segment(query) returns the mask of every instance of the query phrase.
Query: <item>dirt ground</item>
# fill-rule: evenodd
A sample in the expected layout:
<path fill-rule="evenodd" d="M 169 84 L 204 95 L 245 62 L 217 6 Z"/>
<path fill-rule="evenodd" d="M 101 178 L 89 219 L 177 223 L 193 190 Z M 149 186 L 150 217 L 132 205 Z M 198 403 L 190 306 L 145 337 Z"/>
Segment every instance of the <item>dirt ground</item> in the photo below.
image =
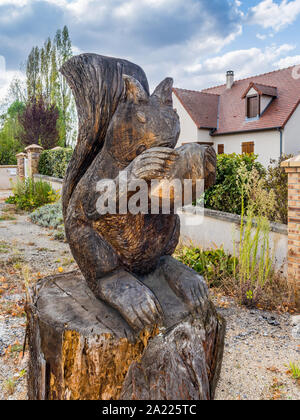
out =
<path fill-rule="evenodd" d="M 0 192 L 0 400 L 9 399 L 13 400 L 26 399 L 26 376 L 27 354 L 23 355 L 23 346 L 26 320 L 24 315 L 25 289 L 24 281 L 32 281 L 51 274 L 75 269 L 76 265 L 66 243 L 54 241 L 51 236 L 51 231 L 30 223 L 27 214 L 15 214 L 11 206 L 4 205 L 5 192 Z M 216 396 L 217 400 L 258 400 L 265 399 L 300 400 L 300 384 L 291 377 L 288 366 L 290 362 L 300 362 L 300 341 L 293 332 L 295 331 L 295 319 L 288 314 L 280 314 L 242 308 L 232 300 L 216 294 L 213 298 L 218 309 L 227 321 L 227 330 L 223 366 Z"/>

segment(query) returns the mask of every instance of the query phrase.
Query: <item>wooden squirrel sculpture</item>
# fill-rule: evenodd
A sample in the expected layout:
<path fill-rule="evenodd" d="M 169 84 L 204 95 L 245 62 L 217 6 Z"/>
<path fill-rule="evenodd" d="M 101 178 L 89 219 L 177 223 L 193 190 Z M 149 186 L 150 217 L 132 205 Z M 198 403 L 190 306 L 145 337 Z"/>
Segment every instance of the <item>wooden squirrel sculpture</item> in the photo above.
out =
<path fill-rule="evenodd" d="M 79 120 L 78 142 L 66 174 L 63 192 L 63 207 L 66 235 L 73 255 L 94 294 L 118 310 L 132 328 L 138 331 L 148 325 L 161 324 L 163 315 L 158 297 L 143 282 L 143 276 L 157 272 L 157 276 L 164 276 L 172 289 L 193 311 L 205 311 L 208 295 L 207 287 L 202 277 L 171 257 L 179 241 L 180 221 L 177 214 L 99 214 L 96 210 L 96 204 L 100 194 L 97 190 L 97 183 L 103 179 L 113 179 L 118 186 L 120 171 L 126 172 L 128 181 L 141 178 L 149 183 L 154 179 L 204 179 L 206 189 L 215 182 L 216 155 L 212 148 L 204 148 L 196 144 L 189 144 L 175 150 L 180 131 L 179 117 L 172 107 L 172 79 L 168 78 L 161 82 L 150 97 L 146 75 L 141 68 L 125 60 L 105 57 L 94 54 L 83 54 L 72 58 L 64 64 L 61 70 L 72 90 L 76 101 Z"/>

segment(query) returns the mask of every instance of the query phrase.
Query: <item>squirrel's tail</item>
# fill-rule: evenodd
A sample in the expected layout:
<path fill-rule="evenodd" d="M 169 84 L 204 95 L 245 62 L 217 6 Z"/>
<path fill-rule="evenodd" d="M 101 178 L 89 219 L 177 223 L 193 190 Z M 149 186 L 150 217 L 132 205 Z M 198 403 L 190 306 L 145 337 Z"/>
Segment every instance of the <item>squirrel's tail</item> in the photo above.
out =
<path fill-rule="evenodd" d="M 64 180 L 63 197 L 63 209 L 65 215 L 72 194 L 76 186 L 103 146 L 104 141 L 109 124 L 123 95 L 124 88 L 123 73 L 132 76 L 142 84 L 147 93 L 149 93 L 148 81 L 144 72 L 140 67 L 126 60 L 106 57 L 95 54 L 84 54 L 73 57 L 64 64 L 60 70 L 65 77 L 73 93 L 76 103 L 79 121 L 78 140 Z"/>

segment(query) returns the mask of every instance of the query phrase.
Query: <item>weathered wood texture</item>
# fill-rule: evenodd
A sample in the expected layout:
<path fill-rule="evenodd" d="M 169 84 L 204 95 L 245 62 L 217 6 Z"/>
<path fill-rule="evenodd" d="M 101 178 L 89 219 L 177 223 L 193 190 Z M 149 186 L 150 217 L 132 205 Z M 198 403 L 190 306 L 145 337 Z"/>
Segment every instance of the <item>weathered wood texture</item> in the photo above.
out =
<path fill-rule="evenodd" d="M 158 328 L 154 326 L 150 332 L 146 330 L 138 334 L 131 329 L 118 312 L 93 296 L 81 273 L 74 272 L 43 279 L 33 291 L 27 306 L 28 326 L 28 339 L 30 351 L 29 373 L 28 377 L 29 399 L 36 400 L 116 400 L 120 399 L 199 400 L 209 400 L 213 398 L 222 360 L 225 327 L 223 319 L 218 316 L 208 300 L 205 310 L 206 316 L 191 314 L 188 308 L 173 292 L 163 278 L 159 279 L 157 275 L 144 277 L 145 284 L 158 296 L 165 315 L 163 327 Z"/>
<path fill-rule="evenodd" d="M 167 214 L 163 214 L 160 201 L 159 214 L 149 211 L 131 212 L 127 205 L 133 193 L 132 186 L 136 181 L 143 181 L 149 188 L 152 181 L 178 180 L 183 184 L 186 179 L 192 180 L 194 188 L 197 180 L 202 180 L 206 188 L 214 184 L 216 169 L 216 155 L 213 148 L 203 148 L 196 144 L 189 144 L 175 149 L 180 131 L 179 117 L 172 106 L 172 91 L 173 79 L 165 78 L 150 96 L 146 75 L 140 67 L 128 61 L 90 54 L 83 54 L 72 58 L 63 65 L 61 70 L 72 89 L 76 101 L 79 119 L 79 132 L 77 145 L 68 168 L 63 187 L 63 207 L 66 236 L 73 255 L 91 290 L 98 297 L 119 311 L 126 321 L 137 331 L 160 320 L 161 314 L 159 298 L 142 282 L 142 276 L 155 271 L 162 256 L 172 255 L 178 243 L 180 231 L 180 219 L 173 209 Z M 106 193 L 98 188 L 99 181 L 110 179 L 117 190 L 125 173 L 127 181 L 125 211 L 98 212 L 97 202 Z M 180 279 L 174 275 L 168 278 L 184 300 L 188 300 L 191 306 L 197 307 L 199 299 L 205 299 L 201 291 L 203 279 L 195 277 L 199 284 L 196 288 L 196 295 L 185 292 L 185 287 L 174 286 Z M 151 207 L 150 194 L 146 194 L 145 203 L 147 209 Z M 118 210 L 121 205 L 118 194 L 115 205 Z M 197 198 L 191 195 L 189 204 Z"/>
<path fill-rule="evenodd" d="M 31 399 L 212 399 L 222 360 L 224 333 L 224 323 L 217 315 L 208 297 L 208 289 L 203 277 L 171 257 L 178 243 L 180 231 L 180 220 L 175 211 L 175 191 L 172 198 L 174 209 L 165 215 L 160 201 L 159 212 L 129 211 L 100 212 L 96 204 L 105 194 L 98 186 L 99 181 L 110 179 L 120 192 L 125 173 L 127 181 L 124 196 L 126 200 L 132 198 L 132 183 L 141 180 L 146 187 L 145 201 L 147 210 L 151 203 L 148 187 L 155 180 L 160 182 L 178 180 L 181 186 L 187 179 L 192 181 L 193 193 L 197 193 L 197 179 L 207 188 L 215 181 L 216 155 L 214 149 L 192 144 L 175 149 L 180 130 L 179 118 L 172 106 L 172 79 L 166 77 L 150 96 L 146 76 L 141 68 L 127 61 L 89 54 L 72 57 L 61 69 L 75 95 L 79 118 L 79 133 L 77 145 L 66 174 L 63 191 L 63 206 L 66 235 L 73 255 L 85 279 L 79 274 L 74 273 L 43 280 L 27 305 L 30 350 L 29 395 Z M 115 202 L 119 209 L 121 200 L 119 195 Z M 189 196 L 189 204 L 197 197 Z"/>

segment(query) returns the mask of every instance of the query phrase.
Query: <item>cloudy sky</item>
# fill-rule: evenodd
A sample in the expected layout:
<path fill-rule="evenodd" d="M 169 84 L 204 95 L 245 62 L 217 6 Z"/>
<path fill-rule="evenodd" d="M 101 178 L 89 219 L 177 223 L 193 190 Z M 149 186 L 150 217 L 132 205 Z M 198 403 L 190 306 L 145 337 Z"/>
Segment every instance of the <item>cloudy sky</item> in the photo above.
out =
<path fill-rule="evenodd" d="M 19 71 L 33 45 L 41 45 L 48 36 L 53 37 L 57 29 L 67 25 L 69 29 L 75 53 L 92 52 L 126 58 L 139 64 L 145 69 L 152 87 L 166 76 L 173 76 L 176 86 L 189 89 L 200 89 L 224 82 L 226 70 L 234 69 L 239 79 L 245 77 L 300 63 L 300 0 L 104 0 L 0 0 L 0 99 L 4 97 L 10 81 Z"/>

